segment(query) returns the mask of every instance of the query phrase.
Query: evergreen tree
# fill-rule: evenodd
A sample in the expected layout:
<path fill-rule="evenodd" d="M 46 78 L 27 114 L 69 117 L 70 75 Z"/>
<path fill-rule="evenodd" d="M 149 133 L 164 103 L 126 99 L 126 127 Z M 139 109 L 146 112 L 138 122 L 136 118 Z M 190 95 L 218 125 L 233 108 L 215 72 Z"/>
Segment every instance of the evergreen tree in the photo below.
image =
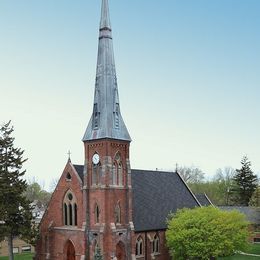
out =
<path fill-rule="evenodd" d="M 30 237 L 32 221 L 33 219 L 31 211 L 30 201 L 25 198 L 24 193 L 27 187 L 26 181 L 22 179 L 25 173 L 22 169 L 23 163 L 28 159 L 23 159 L 23 155 L 24 151 L 19 148 L 14 148 L 14 137 L 12 137 L 13 127 L 10 126 L 11 120 L 8 123 L 3 125 L 0 129 L 0 220 L 2 224 L 0 224 L 0 230 L 1 238 L 6 237 L 8 238 L 9 255 L 9 259 L 13 260 L 13 238 L 16 236 L 29 239 Z"/>
<path fill-rule="evenodd" d="M 241 169 L 236 169 L 236 172 L 233 178 L 234 184 L 232 188 L 232 196 L 235 204 L 237 205 L 248 206 L 249 204 L 250 199 L 252 196 L 257 187 L 257 177 L 253 172 L 250 167 L 251 167 L 251 162 L 248 160 L 247 156 L 244 156 L 241 161 L 242 166 Z"/>

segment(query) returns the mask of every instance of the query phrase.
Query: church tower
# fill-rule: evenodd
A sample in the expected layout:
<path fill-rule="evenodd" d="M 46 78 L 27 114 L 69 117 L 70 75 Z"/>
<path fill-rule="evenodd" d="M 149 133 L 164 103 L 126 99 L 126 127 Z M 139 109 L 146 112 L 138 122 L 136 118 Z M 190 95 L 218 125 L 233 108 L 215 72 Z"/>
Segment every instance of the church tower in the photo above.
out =
<path fill-rule="evenodd" d="M 103 259 L 107 260 L 116 257 L 119 259 L 130 259 L 131 237 L 131 229 L 133 229 L 132 218 L 132 208 L 131 172 L 129 160 L 129 148 L 131 139 L 120 112 L 120 108 L 117 81 L 113 49 L 112 34 L 109 13 L 108 0 L 102 0 L 101 18 L 100 22 L 98 50 L 93 112 L 83 138 L 85 153 L 84 187 L 86 196 L 86 211 L 87 259 L 92 259 L 99 254 L 103 255 Z"/>

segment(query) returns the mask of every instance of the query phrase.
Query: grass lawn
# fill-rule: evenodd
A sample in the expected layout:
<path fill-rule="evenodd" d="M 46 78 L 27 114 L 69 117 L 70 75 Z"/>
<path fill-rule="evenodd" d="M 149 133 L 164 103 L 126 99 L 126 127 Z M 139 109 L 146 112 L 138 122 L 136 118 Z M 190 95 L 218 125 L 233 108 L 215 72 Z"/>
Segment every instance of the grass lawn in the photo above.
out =
<path fill-rule="evenodd" d="M 219 260 L 223 260 L 221 259 L 226 260 L 255 260 L 259 259 L 259 257 L 249 256 L 241 255 L 237 254 L 229 257 L 221 257 L 217 259 Z"/>
<path fill-rule="evenodd" d="M 229 257 L 222 257 L 217 259 L 221 260 L 219 259 L 228 260 L 254 260 L 259 259 L 259 257 L 253 256 L 249 256 L 237 254 Z M 244 250 L 245 253 L 254 254 L 260 255 L 260 244 L 249 244 L 248 248 L 246 249 L 248 250 Z"/>
<path fill-rule="evenodd" d="M 15 254 L 15 255 L 14 259 L 17 260 L 31 260 L 33 259 L 33 255 L 35 254 L 29 253 L 26 253 L 22 254 Z M 6 257 L 0 257 L 0 260 L 7 260 L 9 259 L 7 255 Z"/>

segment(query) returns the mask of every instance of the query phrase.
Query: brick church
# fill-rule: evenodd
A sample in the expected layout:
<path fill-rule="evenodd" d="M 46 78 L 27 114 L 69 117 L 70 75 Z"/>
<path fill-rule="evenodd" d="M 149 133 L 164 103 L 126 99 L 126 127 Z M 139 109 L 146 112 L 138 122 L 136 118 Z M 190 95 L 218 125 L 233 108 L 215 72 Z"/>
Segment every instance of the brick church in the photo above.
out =
<path fill-rule="evenodd" d="M 189 189 L 177 172 L 166 172 L 131 169 L 129 151 L 131 139 L 126 126 L 121 115 L 112 41 L 112 33 L 109 15 L 108 0 L 102 0 L 102 7 L 99 34 L 98 51 L 93 110 L 91 117 L 83 138 L 85 157 L 84 165 L 74 165 L 69 158 L 40 224 L 40 237 L 36 249 L 36 260 L 65 260 L 102 259 L 106 260 L 115 259 L 121 260 L 132 259 L 159 259 L 163 260 L 170 259 L 165 240 L 166 220 L 169 213 L 181 208 L 192 208 L 200 205 L 199 201 Z"/>

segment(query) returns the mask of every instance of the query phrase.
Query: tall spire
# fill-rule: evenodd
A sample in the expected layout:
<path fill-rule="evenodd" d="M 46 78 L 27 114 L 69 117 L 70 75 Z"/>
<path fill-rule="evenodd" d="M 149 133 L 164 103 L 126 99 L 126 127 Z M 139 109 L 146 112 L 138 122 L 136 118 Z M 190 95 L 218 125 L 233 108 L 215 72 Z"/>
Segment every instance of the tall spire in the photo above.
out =
<path fill-rule="evenodd" d="M 99 36 L 98 53 L 96 73 L 96 78 L 94 100 L 93 112 L 85 133 L 83 139 L 83 141 L 107 138 L 121 140 L 131 141 L 131 139 L 120 112 L 119 99 L 115 66 L 112 37 L 112 33 L 109 14 L 108 0 L 102 0 L 101 18 L 100 23 Z"/>

